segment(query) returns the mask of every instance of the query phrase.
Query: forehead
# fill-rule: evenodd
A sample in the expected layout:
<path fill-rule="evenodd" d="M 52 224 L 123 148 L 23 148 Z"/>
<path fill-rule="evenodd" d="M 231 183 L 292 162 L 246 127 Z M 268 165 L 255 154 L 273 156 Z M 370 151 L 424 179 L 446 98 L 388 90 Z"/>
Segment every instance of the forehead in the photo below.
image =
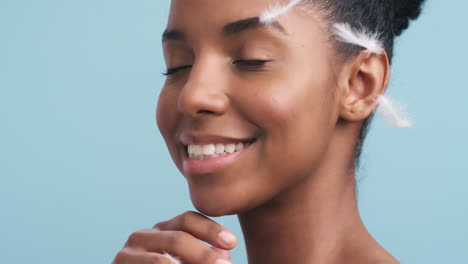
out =
<path fill-rule="evenodd" d="M 233 15 L 253 16 L 258 16 L 261 12 L 274 5 L 287 3 L 291 0 L 171 0 L 171 13 L 181 12 L 186 13 L 200 13 L 204 14 L 214 12 L 215 16 L 220 18 L 229 17 Z"/>
<path fill-rule="evenodd" d="M 241 19 L 258 16 L 271 5 L 277 1 L 275 0 L 172 0 L 170 14 L 168 24 L 168 28 L 179 28 L 183 26 L 189 25 L 193 28 L 198 26 L 207 29 Z"/>
<path fill-rule="evenodd" d="M 171 9 L 169 18 L 167 28 L 171 30 L 176 29 L 183 32 L 194 33 L 198 35 L 211 34 L 215 32 L 219 32 L 223 26 L 232 22 L 248 18 L 258 17 L 271 7 L 282 5 L 287 5 L 292 0 L 172 0 Z M 313 27 L 321 24 L 318 17 L 314 16 L 309 10 L 307 13 L 299 11 L 300 7 L 290 10 L 287 14 L 278 18 L 279 23 L 288 27 L 287 31 L 290 32 L 305 30 L 303 33 L 316 34 Z"/>
<path fill-rule="evenodd" d="M 265 0 L 173 0 L 167 30 L 184 33 L 184 42 L 189 44 L 193 50 L 207 50 L 214 48 L 224 50 L 229 47 L 234 39 L 222 35 L 223 27 L 235 21 L 259 16 L 271 6 L 288 4 L 290 0 L 285 1 Z M 283 46 L 296 53 L 300 53 L 300 58 L 309 58 L 324 59 L 334 55 L 334 50 L 331 45 L 328 30 L 320 15 L 309 12 L 303 12 L 300 6 L 289 11 L 286 15 L 278 17 L 277 21 L 279 22 L 287 34 L 280 34 L 270 35 L 273 31 L 268 29 L 268 33 L 256 31 L 251 32 L 238 39 L 244 41 L 267 40 L 271 42 L 280 41 Z M 164 47 L 172 47 L 172 41 Z M 236 34 L 231 36 L 236 38 L 241 36 Z M 269 35 L 265 39 L 265 34 Z"/>

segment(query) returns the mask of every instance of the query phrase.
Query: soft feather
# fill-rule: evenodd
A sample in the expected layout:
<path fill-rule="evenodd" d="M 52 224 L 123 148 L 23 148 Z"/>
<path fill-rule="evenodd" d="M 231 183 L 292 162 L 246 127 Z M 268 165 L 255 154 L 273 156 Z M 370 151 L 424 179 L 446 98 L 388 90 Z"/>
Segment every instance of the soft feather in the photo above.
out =
<path fill-rule="evenodd" d="M 286 5 L 279 5 L 273 6 L 269 8 L 261 14 L 260 18 L 260 22 L 263 23 L 268 24 L 274 22 L 279 16 L 283 15 L 296 5 L 303 0 L 293 0 Z"/>
<path fill-rule="evenodd" d="M 380 55 L 384 51 L 382 43 L 378 33 L 371 33 L 363 29 L 360 30 L 354 29 L 348 24 L 344 23 L 335 23 L 332 28 L 333 33 L 339 41 L 362 47 L 368 52 Z M 390 126 L 403 128 L 412 126 L 412 124 L 406 113 L 404 105 L 401 104 L 390 98 L 383 95 L 381 95 L 375 100 L 379 104 L 378 113 L 383 116 Z"/>
<path fill-rule="evenodd" d="M 332 31 L 339 41 L 347 43 L 361 47 L 367 50 L 372 53 L 379 54 L 383 54 L 383 46 L 379 38 L 379 34 L 375 33 L 370 33 L 365 30 L 361 30 L 353 29 L 349 24 L 343 23 L 335 23 L 332 28 Z"/>
<path fill-rule="evenodd" d="M 357 29 L 353 29 L 348 23 L 335 23 L 332 28 L 333 33 L 339 41 L 364 48 L 366 51 L 380 55 L 384 52 L 383 45 L 378 33 L 373 33 L 369 32 L 364 29 L 359 30 Z M 407 116 L 403 105 L 381 94 L 376 100 L 379 105 L 378 111 L 386 120 L 390 126 L 397 127 L 408 127 L 412 126 L 410 119 Z M 284 6 L 278 5 L 267 9 L 260 17 L 260 22 L 269 24 L 273 22 L 280 16 L 288 12 L 293 7 L 298 4 L 301 0 L 292 0 L 289 4 Z"/>
<path fill-rule="evenodd" d="M 407 115 L 405 110 L 405 106 L 399 103 L 384 95 L 380 95 L 377 99 L 377 103 L 379 104 L 378 109 L 378 113 L 382 115 L 386 120 L 390 126 L 402 128 L 404 127 L 408 127 L 412 126 L 412 123 Z"/>

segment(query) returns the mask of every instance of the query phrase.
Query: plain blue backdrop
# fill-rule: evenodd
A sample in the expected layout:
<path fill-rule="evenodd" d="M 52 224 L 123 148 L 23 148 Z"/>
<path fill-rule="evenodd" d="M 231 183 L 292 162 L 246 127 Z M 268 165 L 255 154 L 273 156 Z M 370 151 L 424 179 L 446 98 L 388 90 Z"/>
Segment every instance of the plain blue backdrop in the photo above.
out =
<path fill-rule="evenodd" d="M 155 124 L 155 104 L 164 79 L 160 73 L 164 70 L 160 36 L 165 27 L 170 2 L 159 0 L 148 1 L 96 0 L 67 1 L 63 0 L 0 0 L 0 263 L 33 263 L 56 264 L 110 263 L 132 232 L 193 209 L 185 181 L 173 164 Z M 402 262 L 416 264 L 467 263 L 468 245 L 468 159 L 467 84 L 468 38 L 465 19 L 468 2 L 459 0 L 445 1 L 429 0 L 422 15 L 397 42 L 390 95 L 407 103 L 416 123 L 411 129 L 391 129 L 377 118 L 367 141 L 359 183 L 359 202 L 364 221 L 375 238 Z M 241 232 L 234 215 L 215 219 L 241 237 Z M 242 240 L 234 253 L 234 263 L 247 264 Z"/>

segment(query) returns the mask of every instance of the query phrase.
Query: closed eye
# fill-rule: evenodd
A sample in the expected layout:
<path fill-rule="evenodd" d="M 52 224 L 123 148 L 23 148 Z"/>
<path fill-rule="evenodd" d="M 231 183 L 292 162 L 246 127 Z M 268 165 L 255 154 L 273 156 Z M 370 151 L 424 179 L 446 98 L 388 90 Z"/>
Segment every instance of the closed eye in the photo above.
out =
<path fill-rule="evenodd" d="M 245 70 L 249 70 L 254 71 L 263 69 L 266 63 L 271 62 L 268 60 L 237 60 L 232 63 L 235 65 L 240 69 Z"/>
<path fill-rule="evenodd" d="M 269 60 L 237 60 L 232 63 L 235 65 L 237 65 L 240 69 L 245 70 L 249 70 L 253 71 L 262 69 Z M 192 67 L 192 65 L 182 65 L 184 66 L 180 66 L 172 68 L 167 69 L 166 71 L 162 73 L 163 75 L 168 76 L 174 74 L 178 72 Z"/>
<path fill-rule="evenodd" d="M 168 69 L 164 72 L 162 73 L 163 75 L 168 76 L 176 73 L 182 70 L 187 69 L 192 67 L 192 65 L 185 65 L 181 66 Z"/>

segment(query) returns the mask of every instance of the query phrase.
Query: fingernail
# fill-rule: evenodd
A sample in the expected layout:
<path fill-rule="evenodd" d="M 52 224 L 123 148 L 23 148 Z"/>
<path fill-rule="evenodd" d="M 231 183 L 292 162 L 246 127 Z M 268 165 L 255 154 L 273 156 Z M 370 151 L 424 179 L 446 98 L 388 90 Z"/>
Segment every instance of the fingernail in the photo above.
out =
<path fill-rule="evenodd" d="M 235 236 L 231 233 L 229 232 L 223 231 L 219 233 L 219 237 L 222 242 L 226 245 L 229 246 L 233 245 L 236 241 L 237 240 Z"/>
<path fill-rule="evenodd" d="M 232 264 L 232 262 L 227 260 L 221 259 L 217 259 L 215 263 L 216 264 Z"/>

